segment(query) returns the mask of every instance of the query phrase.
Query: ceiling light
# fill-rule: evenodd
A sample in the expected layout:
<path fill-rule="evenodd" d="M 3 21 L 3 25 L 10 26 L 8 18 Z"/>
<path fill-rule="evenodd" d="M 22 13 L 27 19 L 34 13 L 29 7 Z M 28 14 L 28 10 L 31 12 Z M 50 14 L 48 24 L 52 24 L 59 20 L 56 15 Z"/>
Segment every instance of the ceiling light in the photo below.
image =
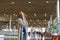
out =
<path fill-rule="evenodd" d="M 31 19 L 30 21 L 32 21 Z"/>
<path fill-rule="evenodd" d="M 4 16 L 6 15 L 5 13 Z"/>
<path fill-rule="evenodd" d="M 31 1 L 27 2 L 30 3 L 31 3 Z"/>
<path fill-rule="evenodd" d="M 16 15 L 14 14 L 13 14 L 14 16 Z"/>
<path fill-rule="evenodd" d="M 45 15 L 46 16 L 47 16 L 46 12 Z"/>
<path fill-rule="evenodd" d="M 34 24 L 36 24 L 35 22 Z"/>
<path fill-rule="evenodd" d="M 46 22 L 46 18 L 44 21 Z"/>
<path fill-rule="evenodd" d="M 36 21 L 39 22 L 39 20 Z"/>
<path fill-rule="evenodd" d="M 46 1 L 46 3 L 49 3 L 49 1 Z"/>
<path fill-rule="evenodd" d="M 35 16 L 37 16 L 35 12 L 34 15 Z"/>
<path fill-rule="evenodd" d="M 16 2 L 11 2 L 11 4 L 14 4 Z"/>
<path fill-rule="evenodd" d="M 7 16 L 8 18 L 8 15 Z"/>
<path fill-rule="evenodd" d="M 17 18 L 17 15 L 16 16 Z"/>
<path fill-rule="evenodd" d="M 17 19 L 16 21 L 18 21 Z"/>

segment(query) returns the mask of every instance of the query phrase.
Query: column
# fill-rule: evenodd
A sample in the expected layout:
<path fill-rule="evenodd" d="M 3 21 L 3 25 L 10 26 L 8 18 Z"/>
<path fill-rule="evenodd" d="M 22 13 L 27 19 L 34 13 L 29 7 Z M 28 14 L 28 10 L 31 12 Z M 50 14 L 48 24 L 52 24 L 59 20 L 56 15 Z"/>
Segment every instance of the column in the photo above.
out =
<path fill-rule="evenodd" d="M 60 34 L 60 15 L 59 10 L 60 12 L 59 7 L 59 0 L 57 0 L 57 12 L 58 24 L 58 34 Z"/>
<path fill-rule="evenodd" d="M 10 19 L 9 26 L 10 32 L 12 28 L 11 27 L 11 23 L 12 15 L 10 15 Z"/>

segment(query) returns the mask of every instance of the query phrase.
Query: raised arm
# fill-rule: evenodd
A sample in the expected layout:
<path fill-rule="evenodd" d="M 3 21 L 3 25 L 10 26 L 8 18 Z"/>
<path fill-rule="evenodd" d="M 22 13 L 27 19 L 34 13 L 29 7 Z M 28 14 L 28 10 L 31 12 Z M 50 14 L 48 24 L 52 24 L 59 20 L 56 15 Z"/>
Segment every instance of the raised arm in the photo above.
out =
<path fill-rule="evenodd" d="M 25 20 L 26 22 L 26 15 L 21 11 L 20 10 L 19 14 L 22 18 L 23 23 Z"/>
<path fill-rule="evenodd" d="M 21 11 L 21 14 L 24 22 L 26 19 L 25 14 Z"/>

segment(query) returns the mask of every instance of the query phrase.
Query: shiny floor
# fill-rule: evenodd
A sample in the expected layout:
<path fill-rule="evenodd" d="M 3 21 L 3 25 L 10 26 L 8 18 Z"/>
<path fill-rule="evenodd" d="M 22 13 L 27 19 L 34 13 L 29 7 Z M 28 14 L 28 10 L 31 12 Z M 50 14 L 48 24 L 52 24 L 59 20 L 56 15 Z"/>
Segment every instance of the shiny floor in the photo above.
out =
<path fill-rule="evenodd" d="M 3 40 L 17 40 L 19 39 L 13 38 L 6 38 Z M 47 40 L 53 40 L 51 39 L 44 39 Z M 33 40 L 37 40 L 35 39 L 30 39 Z M 39 39 L 38 38 L 38 40 L 39 40 Z M 41 38 L 41 40 L 42 40 L 42 39 Z"/>
<path fill-rule="evenodd" d="M 6 38 L 3 40 L 17 40 L 19 39 L 13 38 Z"/>

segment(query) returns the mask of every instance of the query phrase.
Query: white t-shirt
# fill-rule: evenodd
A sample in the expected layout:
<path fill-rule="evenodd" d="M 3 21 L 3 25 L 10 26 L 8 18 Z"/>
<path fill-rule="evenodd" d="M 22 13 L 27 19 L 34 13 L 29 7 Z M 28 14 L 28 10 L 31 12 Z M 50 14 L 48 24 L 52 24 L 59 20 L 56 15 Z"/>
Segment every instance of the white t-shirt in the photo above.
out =
<path fill-rule="evenodd" d="M 28 24 L 27 20 L 24 20 L 24 21 L 20 18 L 18 18 L 18 23 L 22 25 L 23 26 L 28 26 Z"/>

